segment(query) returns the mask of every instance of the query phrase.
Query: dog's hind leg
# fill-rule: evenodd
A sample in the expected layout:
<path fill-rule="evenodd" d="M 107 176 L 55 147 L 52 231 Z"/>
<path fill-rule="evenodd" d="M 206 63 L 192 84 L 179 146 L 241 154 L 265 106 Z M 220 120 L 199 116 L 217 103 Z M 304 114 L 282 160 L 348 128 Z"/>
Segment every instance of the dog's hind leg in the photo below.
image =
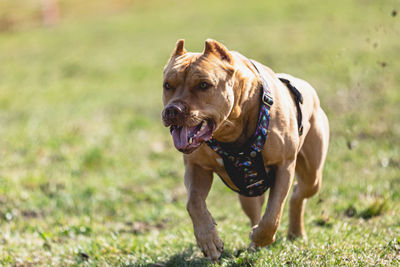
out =
<path fill-rule="evenodd" d="M 240 203 L 242 208 L 245 213 L 249 218 L 252 226 L 256 225 L 259 221 L 261 217 L 261 214 L 262 208 L 265 198 L 264 193 L 263 195 L 256 197 L 248 197 L 240 195 L 239 196 Z"/>
<path fill-rule="evenodd" d="M 306 238 L 306 233 L 304 227 L 304 211 L 307 197 L 309 198 L 319 191 L 322 181 L 322 175 L 323 167 L 327 153 L 329 138 L 329 129 L 328 120 L 323 110 L 319 108 L 314 114 L 310 122 L 311 126 L 303 145 L 297 157 L 296 169 L 295 169 L 297 176 L 297 182 L 294 187 L 290 202 L 290 211 L 288 236 L 291 240 L 297 237 L 302 237 Z"/>

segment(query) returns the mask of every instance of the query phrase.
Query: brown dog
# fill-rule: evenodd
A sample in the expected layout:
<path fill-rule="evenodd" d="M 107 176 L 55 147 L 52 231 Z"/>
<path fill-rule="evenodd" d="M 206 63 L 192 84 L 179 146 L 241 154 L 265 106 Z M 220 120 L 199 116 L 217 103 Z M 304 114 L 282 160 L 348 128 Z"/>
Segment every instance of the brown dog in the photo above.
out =
<path fill-rule="evenodd" d="M 237 52 L 229 51 L 219 42 L 206 39 L 204 53 L 189 53 L 184 48 L 184 40 L 179 40 L 164 70 L 163 97 L 164 108 L 162 116 L 164 125 L 170 127 L 175 147 L 184 154 L 185 175 L 184 180 L 188 195 L 187 208 L 193 223 L 195 237 L 200 248 L 206 257 L 216 260 L 220 257 L 223 249 L 223 243 L 218 235 L 213 218 L 207 209 L 205 201 L 211 187 L 214 171 L 232 188 L 236 188 L 226 171 L 221 157 L 204 143 L 212 137 L 233 147 L 241 147 L 253 134 L 257 126 L 262 86 L 261 76 L 251 61 Z M 266 246 L 274 242 L 285 202 L 295 174 L 297 179 L 290 202 L 290 222 L 288 236 L 293 238 L 305 235 L 303 217 L 306 200 L 317 192 L 321 185 L 323 167 L 328 148 L 329 136 L 328 120 L 320 105 L 316 92 L 307 82 L 286 74 L 276 74 L 267 67 L 263 67 L 264 78 L 269 86 L 274 102 L 270 111 L 271 116 L 267 139 L 261 153 L 266 168 L 273 166 L 276 170 L 275 182 L 270 189 L 266 211 L 261 218 L 261 210 L 264 200 L 264 195 L 256 197 L 247 197 L 239 195 L 241 206 L 249 218 L 253 227 L 250 235 L 252 247 Z M 277 78 L 285 78 L 300 91 L 304 99 L 301 109 L 304 129 L 302 135 L 299 134 L 297 118 L 298 112 L 294 98 L 288 88 Z"/>

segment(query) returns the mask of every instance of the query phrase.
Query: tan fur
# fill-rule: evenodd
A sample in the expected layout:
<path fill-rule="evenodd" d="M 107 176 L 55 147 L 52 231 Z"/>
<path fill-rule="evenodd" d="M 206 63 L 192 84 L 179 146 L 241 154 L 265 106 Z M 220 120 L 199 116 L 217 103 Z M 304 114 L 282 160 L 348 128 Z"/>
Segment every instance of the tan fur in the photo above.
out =
<path fill-rule="evenodd" d="M 253 227 L 251 233 L 251 247 L 265 246 L 274 242 L 285 202 L 296 171 L 297 181 L 290 202 L 290 223 L 288 235 L 292 238 L 305 235 L 303 216 L 306 199 L 315 194 L 321 186 L 322 170 L 328 148 L 329 128 L 327 117 L 321 108 L 316 92 L 307 82 L 286 74 L 275 74 L 269 67 L 264 67 L 266 78 L 274 100 L 271 110 L 271 118 L 268 137 L 263 152 L 265 166 L 275 165 L 277 169 L 276 182 L 269 192 L 267 209 L 261 218 L 261 212 L 264 196 L 253 198 L 239 196 L 240 202 Z M 229 51 L 221 44 L 213 40 L 206 40 L 204 53 L 188 53 L 183 46 L 183 40 L 180 40 L 164 70 L 164 81 L 174 86 L 174 90 L 164 90 L 163 97 L 164 106 L 175 101 L 183 101 L 191 108 L 186 123 L 190 126 L 196 125 L 206 118 L 214 120 L 217 125 L 212 137 L 222 142 L 232 142 L 240 146 L 253 135 L 257 122 L 260 103 L 260 90 L 261 80 L 258 72 L 247 58 L 237 52 Z M 200 248 L 208 258 L 216 261 L 222 253 L 223 245 L 218 235 L 213 218 L 207 209 L 205 201 L 212 184 L 214 172 L 218 173 L 230 186 L 235 187 L 226 172 L 218 155 L 204 143 L 191 154 L 184 154 L 185 176 L 185 184 L 188 194 L 187 209 L 193 222 L 195 237 Z M 299 136 L 297 124 L 297 112 L 293 96 L 277 77 L 286 77 L 302 94 L 305 102 L 301 105 L 304 129 L 303 135 Z M 199 91 L 196 86 L 201 80 L 212 84 L 212 88 L 205 91 Z"/>

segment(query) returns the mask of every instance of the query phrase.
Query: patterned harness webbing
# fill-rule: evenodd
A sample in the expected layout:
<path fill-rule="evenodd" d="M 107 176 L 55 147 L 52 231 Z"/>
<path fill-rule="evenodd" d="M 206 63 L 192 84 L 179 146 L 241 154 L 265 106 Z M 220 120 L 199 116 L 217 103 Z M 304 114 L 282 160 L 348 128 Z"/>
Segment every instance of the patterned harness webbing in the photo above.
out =
<path fill-rule="evenodd" d="M 261 64 L 251 59 L 252 63 L 261 76 L 263 86 L 260 109 L 257 126 L 254 134 L 250 140 L 240 148 L 235 148 L 229 147 L 229 144 L 220 142 L 213 138 L 206 142 L 209 147 L 222 157 L 225 169 L 230 178 L 233 183 L 239 190 L 232 188 L 221 178 L 222 181 L 232 190 L 242 195 L 250 197 L 260 196 L 273 185 L 275 178 L 276 166 L 267 166 L 269 170 L 267 172 L 264 164 L 262 150 L 267 138 L 270 119 L 270 109 L 273 104 L 273 99 L 267 83 L 263 74 L 263 68 Z M 288 80 L 280 79 L 294 95 L 298 114 L 299 135 L 302 135 L 303 128 L 302 123 L 302 115 L 299 103 L 303 103 L 302 95 L 296 88 L 292 86 Z"/>
<path fill-rule="evenodd" d="M 261 195 L 273 185 L 275 178 L 275 166 L 270 166 L 267 172 L 264 164 L 263 157 L 261 152 L 267 139 L 270 116 L 270 109 L 273 104 L 273 99 L 266 81 L 262 74 L 262 66 L 258 62 L 251 60 L 254 66 L 261 75 L 263 86 L 260 109 L 257 126 L 254 134 L 250 140 L 240 148 L 234 149 L 231 148 L 227 149 L 229 145 L 218 141 L 213 138 L 206 142 L 209 147 L 222 157 L 226 171 L 233 183 L 239 190 L 232 188 L 221 178 L 222 181 L 232 190 L 244 196 L 253 197 Z"/>

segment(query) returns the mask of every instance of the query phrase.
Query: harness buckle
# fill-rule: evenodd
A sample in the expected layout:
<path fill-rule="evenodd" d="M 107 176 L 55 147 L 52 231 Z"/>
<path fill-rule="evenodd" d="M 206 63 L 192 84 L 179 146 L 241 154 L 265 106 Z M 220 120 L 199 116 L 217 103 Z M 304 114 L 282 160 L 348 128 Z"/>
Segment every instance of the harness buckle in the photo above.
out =
<path fill-rule="evenodd" d="M 270 107 L 272 106 L 274 102 L 271 96 L 265 91 L 264 91 L 262 99 L 263 103 Z"/>

